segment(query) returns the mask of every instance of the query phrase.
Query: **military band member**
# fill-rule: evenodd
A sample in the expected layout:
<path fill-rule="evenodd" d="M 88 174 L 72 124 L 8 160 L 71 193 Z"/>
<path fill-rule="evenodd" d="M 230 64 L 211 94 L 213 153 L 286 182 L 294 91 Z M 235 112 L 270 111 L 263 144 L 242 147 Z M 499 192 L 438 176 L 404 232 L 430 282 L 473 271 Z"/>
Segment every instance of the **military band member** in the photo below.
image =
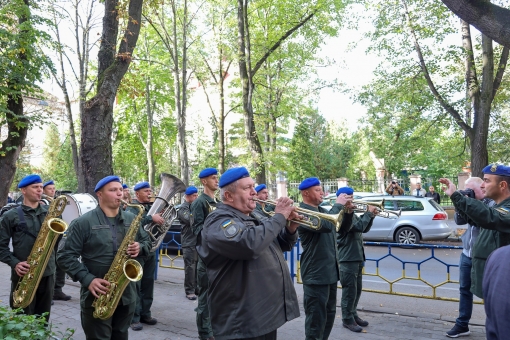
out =
<path fill-rule="evenodd" d="M 55 275 L 55 285 L 54 289 L 53 300 L 60 300 L 67 301 L 71 299 L 71 296 L 64 293 L 63 291 L 63 287 L 65 284 L 65 277 L 66 275 L 64 271 L 60 269 L 57 264 Z M 51 198 L 55 198 L 55 184 L 53 180 L 49 180 L 43 184 L 43 194 L 44 194 Z M 55 255 L 57 251 L 59 243 L 64 235 L 60 235 L 55 245 Z M 48 200 L 46 204 L 51 204 Z"/>
<path fill-rule="evenodd" d="M 123 192 L 123 200 L 128 203 L 131 203 L 132 201 L 130 190 L 129 186 L 126 184 L 122 184 Z M 123 210 L 125 210 L 127 209 L 127 205 L 125 204 L 124 204 L 121 206 Z"/>
<path fill-rule="evenodd" d="M 322 219 L 322 227 L 316 230 L 300 225 L 298 231 L 303 249 L 301 257 L 301 273 L 303 284 L 303 304 L 306 316 L 305 321 L 305 335 L 307 340 L 316 339 L 328 339 L 334 323 L 336 311 L 337 283 L 340 278 L 340 271 L 337 257 L 336 226 L 331 222 Z M 322 213 L 338 214 L 346 204 L 350 207 L 350 198 L 344 194 L 340 194 L 332 208 L 329 212 L 319 206 L 323 200 L 324 193 L 320 181 L 314 177 L 302 181 L 299 187 L 303 200 L 300 204 L 301 208 Z M 351 225 L 353 213 L 344 213 L 341 228 Z"/>
<path fill-rule="evenodd" d="M 245 167 L 228 169 L 221 177 L 220 182 L 222 204 L 218 205 L 217 209 L 207 216 L 197 248 L 201 258 L 205 261 L 210 282 L 208 297 L 213 331 L 216 339 L 244 339 L 271 340 L 277 338 L 277 329 L 285 323 L 299 316 L 298 302 L 287 265 L 282 252 L 291 250 L 297 240 L 297 224 L 288 222 L 299 217 L 295 211 L 292 200 L 285 197 L 278 199 L 274 216 L 260 221 L 251 214 L 255 208 L 254 195 L 255 197 L 254 183 Z"/>
<path fill-rule="evenodd" d="M 95 189 L 99 204 L 95 209 L 84 214 L 71 222 L 67 235 L 57 254 L 57 260 L 60 267 L 67 272 L 72 279 L 81 283 L 80 301 L 81 309 L 81 323 L 87 339 L 128 339 L 128 329 L 135 310 L 137 297 L 136 288 L 136 283 L 132 282 L 128 284 L 112 317 L 106 320 L 93 317 L 94 308 L 92 304 L 95 298 L 108 292 L 110 283 L 102 278 L 108 271 L 119 247 L 128 231 L 135 216 L 131 213 L 120 209 L 122 194 L 122 186 L 117 176 L 107 176 L 98 182 Z M 127 253 L 133 258 L 140 256 L 148 256 L 151 245 L 148 234 L 139 226 L 135 241 L 128 246 Z"/>
<path fill-rule="evenodd" d="M 29 272 L 30 266 L 26 261 L 31 251 L 41 227 L 42 223 L 47 215 L 48 206 L 39 204 L 43 190 L 42 180 L 39 175 L 28 175 L 19 182 L 18 187 L 21 191 L 23 195 L 23 200 L 22 205 L 5 213 L 0 220 L 0 261 L 7 264 L 11 267 L 11 286 L 9 303 L 11 308 L 14 308 L 13 303 L 13 292 L 16 288 L 16 286 L 23 276 Z M 41 315 L 47 311 L 46 320 L 48 321 L 50 316 L 53 294 L 53 290 L 55 283 L 55 255 L 53 251 L 52 252 L 37 289 L 33 300 L 30 305 L 23 309 L 25 314 L 30 315 Z M 9 243 L 12 238 L 12 253 L 9 247 Z"/>
<path fill-rule="evenodd" d="M 196 264 L 198 259 L 198 255 L 196 249 L 196 241 L 197 237 L 191 229 L 191 225 L 193 219 L 190 212 L 190 206 L 198 198 L 198 188 L 191 186 L 186 189 L 184 198 L 185 202 L 180 205 L 177 215 L 181 225 L 181 245 L 183 252 L 183 257 L 185 269 L 185 276 L 184 285 L 186 297 L 190 300 L 197 300 L 196 291 Z"/>
<path fill-rule="evenodd" d="M 257 192 L 256 198 L 263 201 L 267 201 L 269 196 L 269 193 L 266 185 L 265 184 L 261 184 L 255 187 L 256 194 Z M 257 202 L 256 205 L 256 209 L 262 213 L 267 214 L 267 212 L 275 211 L 274 210 L 274 206 L 272 205 L 265 205 L 267 204 L 261 202 Z"/>
<path fill-rule="evenodd" d="M 135 331 L 144 329 L 142 323 L 153 325 L 157 324 L 157 319 L 151 316 L 151 307 L 153 302 L 154 284 L 154 275 L 156 267 L 156 260 L 155 251 L 152 251 L 147 255 L 140 256 L 135 259 L 143 266 L 143 276 L 141 280 L 136 283 L 137 287 L 138 297 L 135 312 L 131 324 L 131 328 Z M 133 204 L 141 204 L 144 208 L 144 212 L 141 226 L 154 222 L 159 225 L 163 225 L 165 221 L 160 214 L 147 215 L 152 205 L 151 199 L 152 195 L 152 188 L 148 182 L 142 182 L 135 185 L 134 188 L 136 199 L 133 200 Z M 138 210 L 134 207 L 128 207 L 128 211 L 138 215 Z"/>
<path fill-rule="evenodd" d="M 197 244 L 200 244 L 200 233 L 203 228 L 205 219 L 216 205 L 215 193 L 218 188 L 218 171 L 214 168 L 206 168 L 199 173 L 199 178 L 204 188 L 203 192 L 191 205 L 190 209 L 193 219 L 192 229 L 197 238 Z M 208 277 L 207 279 L 206 268 L 203 260 L 199 257 L 197 265 L 197 281 L 198 301 L 197 308 L 194 310 L 197 312 L 196 321 L 200 339 L 214 339 L 209 313 L 207 301 Z"/>
<path fill-rule="evenodd" d="M 342 288 L 342 294 L 341 303 L 343 326 L 354 332 L 361 332 L 363 327 L 368 326 L 368 322 L 360 318 L 357 313 L 357 307 L 362 291 L 362 272 L 365 260 L 365 255 L 363 245 L 363 239 L 362 234 L 367 232 L 371 229 L 374 218 L 378 212 L 376 206 L 368 205 L 368 211 L 359 217 L 353 213 L 353 220 L 351 226 L 344 226 L 337 235 L 338 253 L 338 260 L 340 264 L 340 281 Z M 349 187 L 341 187 L 336 193 L 337 197 L 342 194 L 352 197 L 354 190 Z"/>

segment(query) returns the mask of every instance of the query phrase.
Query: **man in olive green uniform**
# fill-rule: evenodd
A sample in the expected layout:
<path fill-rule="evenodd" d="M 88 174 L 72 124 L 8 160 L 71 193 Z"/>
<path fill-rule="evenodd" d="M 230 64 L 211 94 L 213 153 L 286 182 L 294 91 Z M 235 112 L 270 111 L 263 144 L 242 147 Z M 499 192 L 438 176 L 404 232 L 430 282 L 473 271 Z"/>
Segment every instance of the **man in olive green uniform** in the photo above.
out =
<path fill-rule="evenodd" d="M 151 307 L 153 302 L 154 284 L 154 275 L 156 267 L 156 260 L 155 251 L 151 251 L 147 256 L 139 256 L 135 259 L 143 266 L 143 276 L 141 280 L 136 283 L 138 297 L 134 315 L 131 321 L 131 327 L 135 332 L 143 329 L 142 323 L 153 325 L 157 324 L 157 319 L 151 316 Z M 143 205 L 144 209 L 141 227 L 153 222 L 163 226 L 165 221 L 160 214 L 148 215 L 150 209 L 152 204 L 150 199 L 152 195 L 152 190 L 148 182 L 140 182 L 133 187 L 137 198 L 133 200 L 133 204 L 138 204 Z M 128 207 L 128 211 L 136 215 L 140 211 L 135 207 Z"/>
<path fill-rule="evenodd" d="M 256 198 L 263 201 L 267 201 L 269 196 L 269 193 L 266 185 L 265 184 L 261 184 L 257 186 L 256 185 L 255 190 L 257 194 Z M 267 215 L 265 212 L 270 212 L 274 211 L 275 206 L 259 202 L 257 202 L 256 205 L 256 210 Z"/>
<path fill-rule="evenodd" d="M 31 251 L 46 215 L 48 211 L 48 206 L 39 204 L 43 190 L 42 181 L 39 175 L 30 175 L 23 178 L 18 185 L 23 195 L 23 201 L 21 206 L 12 209 L 5 213 L 0 220 L 0 261 L 7 264 L 11 267 L 11 276 L 10 307 L 14 309 L 13 302 L 13 293 L 19 281 L 23 276 L 29 272 L 30 266 L 26 261 Z M 46 312 L 49 312 L 45 320 L 49 320 L 55 280 L 55 257 L 53 249 L 49 249 L 52 253 L 47 264 L 36 292 L 33 301 L 24 309 L 24 313 L 28 315 L 41 315 Z M 12 237 L 13 252 L 9 248 L 9 243 Z"/>
<path fill-rule="evenodd" d="M 483 299 L 482 283 L 485 264 L 488 257 L 495 249 L 510 244 L 510 167 L 502 165 L 493 164 L 486 167 L 482 171 L 484 175 L 483 182 L 480 187 L 486 198 L 494 199 L 495 205 L 490 207 L 479 200 L 467 197 L 456 190 L 456 186 L 450 180 L 443 178 L 438 181 L 446 185 L 445 192 L 451 199 L 457 213 L 462 217 L 470 224 L 482 228 L 476 242 L 473 247 L 472 256 L 471 287 L 471 292 L 477 296 Z"/>
<path fill-rule="evenodd" d="M 65 284 L 65 272 L 58 267 L 57 264 L 55 275 L 55 285 L 54 289 L 53 300 L 60 300 L 67 301 L 71 299 L 71 296 L 64 293 L 62 289 Z M 51 198 L 55 198 L 55 192 L 56 190 L 54 181 L 50 180 L 43 184 L 43 194 L 44 194 Z M 55 254 L 56 254 L 60 240 L 63 238 L 61 234 L 55 244 Z"/>
<path fill-rule="evenodd" d="M 117 176 L 107 176 L 98 182 L 95 188 L 99 203 L 97 207 L 74 220 L 69 226 L 67 236 L 61 243 L 57 256 L 58 265 L 74 280 L 81 282 L 81 296 L 80 301 L 82 326 L 87 339 L 128 339 L 128 329 L 135 310 L 137 297 L 136 282 L 130 282 L 125 289 L 111 318 L 104 320 L 93 317 L 94 308 L 92 304 L 95 298 L 108 293 L 110 282 L 102 279 L 109 270 L 123 240 L 132 227 L 137 229 L 135 241 L 127 247 L 127 254 L 134 258 L 148 255 L 151 245 L 148 234 L 138 224 L 131 226 L 135 217 L 132 213 L 123 211 L 120 207 L 123 192 L 120 180 Z"/>
<path fill-rule="evenodd" d="M 362 273 L 365 257 L 362 234 L 368 232 L 371 228 L 374 218 L 377 213 L 377 207 L 369 205 L 368 211 L 360 217 L 353 215 L 352 226 L 346 226 L 346 228 L 341 228 L 337 236 L 338 250 L 338 260 L 340 264 L 340 282 L 342 286 L 342 294 L 341 303 L 343 326 L 354 332 L 362 332 L 361 326 L 368 326 L 368 322 L 360 318 L 357 314 L 357 307 L 362 291 Z M 335 195 L 345 194 L 351 197 L 355 191 L 349 187 L 343 187 L 338 189 Z"/>
<path fill-rule="evenodd" d="M 193 232 L 191 228 L 192 220 L 193 220 L 190 211 L 190 206 L 198 198 L 198 188 L 191 186 L 186 189 L 184 198 L 185 202 L 181 204 L 177 213 L 177 216 L 181 224 L 181 244 L 185 269 L 184 287 L 186 296 L 189 300 L 197 300 L 196 291 L 196 264 L 198 259 L 198 255 L 196 249 L 196 241 L 197 237 Z"/>
<path fill-rule="evenodd" d="M 197 237 L 197 245 L 200 244 L 200 233 L 203 228 L 204 222 L 208 214 L 213 210 L 217 203 L 215 196 L 215 192 L 218 188 L 218 174 L 216 168 L 206 168 L 199 173 L 200 180 L 204 187 L 204 191 L 191 205 L 190 209 L 193 220 L 192 228 L 193 232 Z M 200 339 L 214 339 L 207 301 L 208 277 L 207 279 L 206 268 L 203 260 L 199 257 L 197 265 L 197 280 L 198 304 L 195 310 L 197 312 L 196 321 Z"/>
<path fill-rule="evenodd" d="M 245 167 L 228 169 L 220 179 L 222 204 L 206 218 L 197 249 L 201 258 L 206 262 L 208 276 L 210 284 L 208 297 L 213 331 L 217 339 L 236 339 L 269 340 L 276 339 L 277 329 L 286 322 L 299 316 L 299 308 L 297 298 L 283 253 L 292 249 L 297 240 L 297 224 L 289 221 L 299 218 L 292 200 L 283 196 L 277 201 L 276 214 L 270 218 L 258 219 L 251 213 L 256 209 L 253 199 L 255 195 L 254 183 Z"/>
<path fill-rule="evenodd" d="M 306 316 L 305 323 L 305 334 L 307 340 L 317 340 L 328 339 L 335 320 L 336 309 L 337 283 L 340 278 L 339 264 L 337 258 L 336 225 L 328 220 L 321 219 L 321 229 L 314 229 L 300 225 L 298 230 L 303 250 L 300 260 L 304 294 L 303 303 Z M 322 213 L 328 213 L 325 209 L 319 206 L 323 199 L 324 193 L 320 182 L 316 177 L 304 179 L 299 186 L 303 201 L 300 205 L 301 208 Z M 346 194 L 340 194 L 329 213 L 331 214 L 336 214 L 343 210 L 344 206 L 351 207 L 351 200 Z M 341 223 L 341 227 L 350 226 L 352 221 L 352 213 L 345 212 Z"/>

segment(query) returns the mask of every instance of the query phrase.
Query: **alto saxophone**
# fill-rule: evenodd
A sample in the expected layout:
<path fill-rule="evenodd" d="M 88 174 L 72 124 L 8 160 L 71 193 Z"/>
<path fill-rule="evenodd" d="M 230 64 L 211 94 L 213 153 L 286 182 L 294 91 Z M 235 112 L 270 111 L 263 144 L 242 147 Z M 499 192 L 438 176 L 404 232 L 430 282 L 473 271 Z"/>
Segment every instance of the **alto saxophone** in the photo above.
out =
<path fill-rule="evenodd" d="M 68 226 L 66 222 L 59 218 L 67 205 L 67 199 L 65 195 L 61 195 L 55 199 L 47 198 L 51 200 L 47 214 L 43 222 L 31 251 L 26 261 L 30 266 L 28 273 L 24 275 L 17 285 L 13 295 L 13 304 L 15 308 L 26 308 L 32 301 L 35 296 L 36 291 L 50 258 L 59 235 L 66 231 Z"/>
<path fill-rule="evenodd" d="M 131 258 L 127 253 L 127 249 L 130 244 L 134 242 L 137 233 L 140 227 L 144 210 L 143 206 L 136 204 L 130 204 L 125 201 L 121 200 L 121 203 L 138 208 L 139 212 L 131 224 L 121 244 L 118 249 L 113 261 L 108 271 L 103 278 L 110 283 L 109 291 L 95 299 L 92 305 L 95 309 L 93 313 L 93 317 L 105 320 L 112 316 L 120 300 L 125 289 L 130 282 L 138 282 L 142 277 L 143 273 L 143 269 L 139 262 Z"/>

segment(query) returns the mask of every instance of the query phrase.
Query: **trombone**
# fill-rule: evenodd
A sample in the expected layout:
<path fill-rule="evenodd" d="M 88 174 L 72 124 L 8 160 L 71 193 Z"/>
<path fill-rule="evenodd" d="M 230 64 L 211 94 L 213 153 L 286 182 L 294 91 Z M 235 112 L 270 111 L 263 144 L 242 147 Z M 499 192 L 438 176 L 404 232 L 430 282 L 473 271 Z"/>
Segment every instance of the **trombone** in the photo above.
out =
<path fill-rule="evenodd" d="M 318 230 L 322 228 L 322 220 L 328 221 L 334 224 L 338 232 L 339 229 L 342 222 L 345 211 L 343 208 L 339 213 L 335 215 L 322 213 L 302 208 L 296 207 L 296 210 L 299 214 L 304 216 L 304 219 L 300 220 L 291 220 L 291 222 L 297 223 L 304 226 L 314 230 Z M 272 200 L 260 200 L 255 198 L 251 198 L 256 202 L 272 205 L 276 206 L 277 202 Z M 270 216 L 274 216 L 276 212 L 263 210 L 266 214 Z"/>
<path fill-rule="evenodd" d="M 359 200 L 353 200 L 352 203 L 355 207 L 354 212 L 368 212 L 368 206 L 376 206 L 378 214 L 376 215 L 383 218 L 394 219 L 398 219 L 401 215 L 401 210 L 396 211 L 390 210 L 385 210 L 384 207 L 384 199 L 377 202 L 370 202 Z"/>

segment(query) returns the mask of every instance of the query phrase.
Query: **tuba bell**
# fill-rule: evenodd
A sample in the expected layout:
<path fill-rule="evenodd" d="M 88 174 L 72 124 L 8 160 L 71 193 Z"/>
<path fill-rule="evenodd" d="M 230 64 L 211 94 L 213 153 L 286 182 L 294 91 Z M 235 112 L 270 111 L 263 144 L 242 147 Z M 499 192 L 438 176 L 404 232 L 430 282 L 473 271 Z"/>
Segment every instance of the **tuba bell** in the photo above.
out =
<path fill-rule="evenodd" d="M 155 251 L 159 247 L 163 240 L 173 221 L 177 216 L 177 211 L 174 206 L 170 202 L 171 198 L 178 193 L 183 193 L 186 189 L 185 184 L 178 178 L 170 174 L 162 173 L 160 177 L 162 184 L 161 189 L 156 197 L 154 202 L 147 215 L 154 215 L 160 213 L 162 217 L 165 221 L 163 225 L 159 225 L 154 222 L 145 225 L 144 230 L 150 235 L 152 246 L 151 251 Z"/>

